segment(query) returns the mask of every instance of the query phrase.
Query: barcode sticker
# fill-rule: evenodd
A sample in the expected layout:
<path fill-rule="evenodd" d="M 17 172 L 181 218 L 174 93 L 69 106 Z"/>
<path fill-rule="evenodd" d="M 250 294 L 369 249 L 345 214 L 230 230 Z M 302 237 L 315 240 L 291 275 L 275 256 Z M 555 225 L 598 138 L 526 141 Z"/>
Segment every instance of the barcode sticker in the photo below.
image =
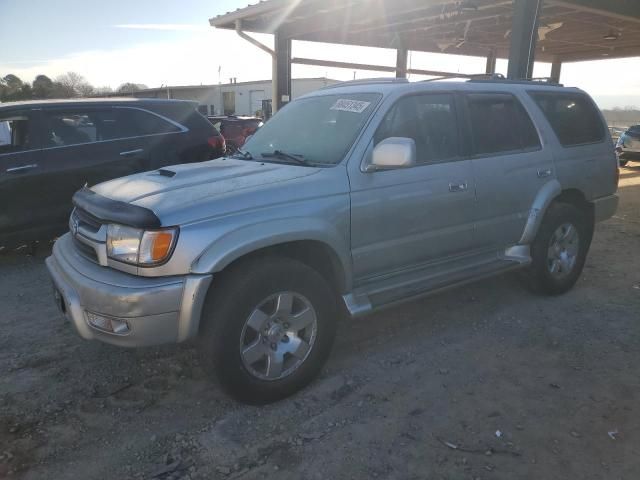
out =
<path fill-rule="evenodd" d="M 335 103 L 330 109 L 332 110 L 345 111 L 355 113 L 362 113 L 369 106 L 371 102 L 360 101 L 356 100 L 342 99 L 338 99 Z"/>

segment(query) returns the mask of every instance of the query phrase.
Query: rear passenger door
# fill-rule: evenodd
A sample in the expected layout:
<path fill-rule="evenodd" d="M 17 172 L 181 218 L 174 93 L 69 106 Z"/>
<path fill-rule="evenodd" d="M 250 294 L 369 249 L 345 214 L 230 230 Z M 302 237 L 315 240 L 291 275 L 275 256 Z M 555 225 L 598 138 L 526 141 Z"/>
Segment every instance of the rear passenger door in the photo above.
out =
<path fill-rule="evenodd" d="M 519 243 L 535 197 L 543 185 L 554 178 L 553 156 L 548 150 L 543 150 L 539 135 L 528 113 L 516 96 L 505 93 L 472 93 L 465 95 L 472 152 L 472 161 L 476 184 L 477 207 L 476 212 L 476 237 L 480 246 L 500 249 Z"/>

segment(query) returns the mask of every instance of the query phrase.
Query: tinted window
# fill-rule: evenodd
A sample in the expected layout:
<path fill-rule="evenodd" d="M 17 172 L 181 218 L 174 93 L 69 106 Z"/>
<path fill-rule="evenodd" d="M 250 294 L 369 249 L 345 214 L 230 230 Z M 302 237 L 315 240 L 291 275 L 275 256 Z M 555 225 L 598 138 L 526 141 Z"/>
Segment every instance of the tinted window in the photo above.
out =
<path fill-rule="evenodd" d="M 571 146 L 599 142 L 604 139 L 604 128 L 598 112 L 592 102 L 585 95 L 575 94 L 564 94 L 541 92 L 531 92 L 530 94 L 545 115 L 563 146 Z"/>
<path fill-rule="evenodd" d="M 453 94 L 431 94 L 405 97 L 398 101 L 387 114 L 376 133 L 375 140 L 376 144 L 389 137 L 399 137 L 412 138 L 416 145 L 417 163 L 428 163 L 450 159 L 458 155 L 458 140 L 457 121 Z"/>
<path fill-rule="evenodd" d="M 129 108 L 116 108 L 116 119 L 119 124 L 119 127 L 123 135 L 127 137 L 156 134 L 179 132 L 181 128 L 152 113 L 141 110 Z"/>
<path fill-rule="evenodd" d="M 44 112 L 46 130 L 45 131 L 45 146 L 50 147 L 84 144 L 98 141 L 113 140 L 160 133 L 168 133 L 180 130 L 177 126 L 153 114 L 140 110 L 125 108 L 107 108 L 88 110 L 53 110 Z"/>
<path fill-rule="evenodd" d="M 31 148 L 30 129 L 29 118 L 25 115 L 13 114 L 8 116 L 0 117 L 0 154 L 27 150 Z"/>
<path fill-rule="evenodd" d="M 468 95 L 468 101 L 474 149 L 476 154 L 484 154 L 497 153 L 524 149 L 539 148 L 540 144 L 536 130 L 529 116 L 516 98 L 510 95 L 480 94 Z"/>

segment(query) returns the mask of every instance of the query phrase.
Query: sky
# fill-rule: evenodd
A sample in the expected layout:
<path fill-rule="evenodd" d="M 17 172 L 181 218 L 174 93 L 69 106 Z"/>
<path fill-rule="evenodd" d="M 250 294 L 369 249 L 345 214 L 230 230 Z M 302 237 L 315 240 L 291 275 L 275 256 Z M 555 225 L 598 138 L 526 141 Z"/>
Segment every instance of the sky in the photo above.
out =
<path fill-rule="evenodd" d="M 0 76 L 13 73 L 25 81 L 32 81 L 37 74 L 44 74 L 53 78 L 70 70 L 79 73 L 96 87 L 110 86 L 115 89 L 124 82 L 142 83 L 148 86 L 226 83 L 233 76 L 238 82 L 271 78 L 271 61 L 269 55 L 237 36 L 235 32 L 214 29 L 207 24 L 210 17 L 240 8 L 256 0 L 182 0 L 178 1 L 124 0 L 97 1 L 87 0 L 0 0 Z M 592 95 L 601 108 L 640 106 L 640 58 L 563 64 L 561 83 L 582 88 Z M 387 49 L 340 46 L 308 42 L 293 42 L 293 56 L 386 65 L 395 65 L 395 52 Z M 484 71 L 485 59 L 480 58 L 411 52 L 410 65 L 417 68 L 467 73 L 480 73 Z M 354 70 L 298 65 L 292 65 L 292 78 L 324 76 L 340 80 L 354 79 Z M 550 64 L 536 63 L 533 76 L 549 76 Z M 356 71 L 356 78 L 390 75 L 369 71 Z M 268 35 L 253 35 L 266 44 L 272 45 L 272 37 Z M 506 74 L 507 61 L 498 60 L 497 71 Z M 413 75 L 410 80 L 425 78 Z"/>

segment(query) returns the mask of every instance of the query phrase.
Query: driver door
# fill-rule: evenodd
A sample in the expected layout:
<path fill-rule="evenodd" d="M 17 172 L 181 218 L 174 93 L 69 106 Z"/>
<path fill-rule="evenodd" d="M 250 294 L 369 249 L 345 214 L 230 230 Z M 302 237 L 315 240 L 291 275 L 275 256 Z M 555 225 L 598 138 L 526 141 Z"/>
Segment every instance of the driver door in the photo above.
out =
<path fill-rule="evenodd" d="M 451 93 L 408 95 L 399 99 L 384 117 L 368 149 L 368 158 L 377 143 L 389 137 L 404 137 L 413 139 L 416 144 L 416 166 L 394 170 L 366 172 L 361 169 L 351 175 L 352 214 L 351 231 L 354 278 L 356 285 L 371 281 L 380 276 L 401 275 L 405 272 L 422 268 L 468 253 L 475 249 L 474 230 L 475 188 L 471 161 L 464 157 L 461 148 L 456 96 Z"/>

